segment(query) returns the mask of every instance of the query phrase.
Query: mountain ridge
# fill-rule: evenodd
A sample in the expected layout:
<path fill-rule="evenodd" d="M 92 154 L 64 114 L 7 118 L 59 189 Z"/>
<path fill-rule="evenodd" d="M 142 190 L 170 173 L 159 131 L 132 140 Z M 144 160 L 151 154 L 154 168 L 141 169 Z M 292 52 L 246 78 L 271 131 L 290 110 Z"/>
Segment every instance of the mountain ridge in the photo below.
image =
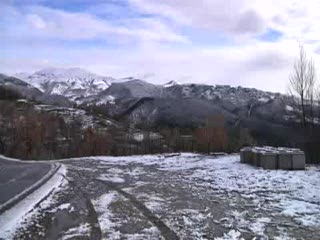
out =
<path fill-rule="evenodd" d="M 66 97 L 70 100 L 74 102 L 79 103 L 78 99 L 82 97 L 83 98 L 93 95 L 95 95 L 109 87 L 114 79 L 110 77 L 103 77 L 80 68 L 47 68 L 35 72 L 32 74 L 17 74 L 16 76 L 37 88 L 43 92 L 47 94 L 51 94 L 62 95 Z"/>
<path fill-rule="evenodd" d="M 183 122 L 183 125 L 190 125 L 192 126 L 202 124 L 209 115 L 216 114 L 221 114 L 226 116 L 228 122 L 233 125 L 239 122 L 239 119 L 250 118 L 255 118 L 259 120 L 268 121 L 284 124 L 298 121 L 294 107 L 289 100 L 288 96 L 278 93 L 267 92 L 253 88 L 242 87 L 240 86 L 196 84 L 192 83 L 184 84 L 175 81 L 171 81 L 162 85 L 153 84 L 143 80 L 132 77 L 122 79 L 119 81 L 113 78 L 100 76 L 79 68 L 62 69 L 56 68 L 51 68 L 38 71 L 29 76 L 25 76 L 26 81 L 30 84 L 35 83 L 42 83 L 41 88 L 49 96 L 56 91 L 50 91 L 50 86 L 56 90 L 60 90 L 59 95 L 67 98 L 72 102 L 84 106 L 103 106 L 109 112 L 111 116 L 120 116 L 125 117 L 135 124 L 141 124 L 144 120 L 142 119 L 148 119 L 148 124 L 155 125 L 163 120 L 170 123 L 171 120 L 176 123 Z M 95 84 L 101 80 L 111 80 L 104 83 L 103 87 L 99 87 Z M 185 105 L 186 101 L 190 105 Z M 183 111 L 186 107 L 188 110 Z M 81 85 L 84 81 L 85 85 Z"/>

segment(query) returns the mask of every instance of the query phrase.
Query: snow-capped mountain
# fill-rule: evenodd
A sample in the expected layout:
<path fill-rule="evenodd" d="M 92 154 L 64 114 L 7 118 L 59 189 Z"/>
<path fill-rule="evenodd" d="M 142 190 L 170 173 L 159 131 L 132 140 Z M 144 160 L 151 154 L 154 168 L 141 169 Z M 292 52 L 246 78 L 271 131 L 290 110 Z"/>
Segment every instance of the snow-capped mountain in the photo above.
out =
<path fill-rule="evenodd" d="M 7 75 L 0 74 L 0 89 L 9 91 L 13 93 L 15 93 L 16 97 L 33 101 L 36 101 L 40 103 L 46 104 L 50 104 L 60 106 L 72 106 L 72 101 L 71 103 L 68 99 L 61 95 L 54 95 L 45 93 L 41 91 L 37 88 L 30 84 L 22 80 L 15 77 L 5 76 Z"/>
<path fill-rule="evenodd" d="M 38 88 L 48 95 L 61 95 L 78 104 L 102 106 L 108 104 L 107 111 L 111 111 L 110 115 L 129 117 L 133 122 L 140 123 L 144 122 L 147 117 L 152 124 L 164 121 L 169 124 L 174 123 L 178 125 L 196 126 L 202 123 L 207 117 L 218 114 L 224 115 L 227 121 L 232 125 L 237 125 L 241 119 L 248 119 L 256 122 L 261 121 L 283 124 L 296 120 L 296 112 L 291 103 L 285 95 L 267 92 L 256 89 L 223 85 L 187 84 L 183 84 L 175 81 L 171 81 L 162 85 L 157 85 L 138 79 L 132 77 L 116 80 L 112 78 L 99 76 L 82 69 L 76 68 L 67 69 L 53 68 L 40 70 L 31 75 L 18 75 L 27 82 Z"/>
<path fill-rule="evenodd" d="M 66 97 L 70 100 L 78 103 L 81 102 L 81 99 L 91 96 L 96 95 L 101 92 L 108 88 L 114 80 L 113 78 L 100 76 L 80 68 L 47 68 L 36 72 L 30 75 L 22 73 L 15 75 L 19 78 L 23 80 L 44 92 L 44 93 L 49 94 L 62 95 Z"/>
<path fill-rule="evenodd" d="M 166 87 L 164 88 L 171 87 L 176 85 L 180 85 L 181 83 L 177 81 L 171 80 L 173 81 L 170 81 L 162 86 Z"/>

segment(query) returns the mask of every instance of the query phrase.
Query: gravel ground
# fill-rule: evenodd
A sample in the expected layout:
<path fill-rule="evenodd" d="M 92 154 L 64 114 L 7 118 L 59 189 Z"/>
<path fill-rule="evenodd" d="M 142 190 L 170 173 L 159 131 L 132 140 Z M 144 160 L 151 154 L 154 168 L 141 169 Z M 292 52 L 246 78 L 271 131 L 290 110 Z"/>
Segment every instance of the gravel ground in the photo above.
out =
<path fill-rule="evenodd" d="M 67 170 L 63 186 L 55 190 L 29 213 L 30 217 L 17 232 L 14 239 L 218 239 L 320 239 L 320 168 L 310 167 L 305 171 L 294 172 L 282 171 L 266 171 L 239 163 L 239 155 L 234 155 L 216 158 L 208 156 L 189 154 L 183 154 L 179 156 L 144 156 L 109 158 L 103 157 L 66 160 L 62 161 Z"/>

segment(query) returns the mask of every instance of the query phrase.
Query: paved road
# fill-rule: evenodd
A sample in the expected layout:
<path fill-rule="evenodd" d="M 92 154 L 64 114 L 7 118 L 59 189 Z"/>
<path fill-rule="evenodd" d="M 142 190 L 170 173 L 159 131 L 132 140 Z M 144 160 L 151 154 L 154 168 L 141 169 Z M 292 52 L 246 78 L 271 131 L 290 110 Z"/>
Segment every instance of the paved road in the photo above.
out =
<path fill-rule="evenodd" d="M 35 183 L 43 177 L 51 168 L 51 164 L 41 163 L 30 163 L 16 162 L 7 160 L 0 158 L 0 205 L 4 203 L 21 192 Z"/>

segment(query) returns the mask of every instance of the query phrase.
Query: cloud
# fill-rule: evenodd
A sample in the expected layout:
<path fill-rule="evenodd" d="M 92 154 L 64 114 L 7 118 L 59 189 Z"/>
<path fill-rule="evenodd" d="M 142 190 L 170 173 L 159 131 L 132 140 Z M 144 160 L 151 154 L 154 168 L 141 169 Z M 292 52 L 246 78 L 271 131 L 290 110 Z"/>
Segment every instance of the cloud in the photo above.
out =
<path fill-rule="evenodd" d="M 171 0 L 165 0 L 161 1 L 153 0 L 128 0 L 134 5 L 143 11 L 166 17 L 178 23 L 207 29 L 210 30 L 219 31 L 231 34 L 261 33 L 265 28 L 264 19 L 253 9 L 248 6 L 244 0 L 227 0 L 223 1 L 217 0 L 204 0 L 200 1 L 196 0 L 187 0 L 183 1 Z"/>
<path fill-rule="evenodd" d="M 275 50 L 260 52 L 257 54 L 252 56 L 247 62 L 246 66 L 248 71 L 259 71 L 264 70 L 271 71 L 275 71 L 279 69 L 283 69 L 289 66 L 291 66 L 292 62 L 291 63 L 292 58 L 288 56 L 288 55 L 284 53 L 280 53 L 274 49 Z"/>
<path fill-rule="evenodd" d="M 158 21 L 146 19 L 142 19 L 135 21 L 135 25 L 126 25 L 115 22 L 109 22 L 87 13 L 73 13 L 41 6 L 29 6 L 21 9 L 11 7 L 11 11 L 6 11 L 4 15 L 0 16 L 0 21 L 6 19 L 7 26 L 5 26 L 4 37 L 17 38 L 33 38 L 35 41 L 41 39 L 84 40 L 101 39 L 119 41 L 119 42 L 140 40 L 145 41 L 175 42 L 188 43 L 188 38 L 178 34 L 169 27 Z"/>
<path fill-rule="evenodd" d="M 313 0 L 263 0 L 259 1 L 245 0 L 160 0 L 129 0 L 113 1 L 109 4 L 102 0 L 69 1 L 23 0 L 26 4 L 1 6 L 0 25 L 2 29 L 1 48 L 0 71 L 10 73 L 22 71 L 34 71 L 40 68 L 53 66 L 62 67 L 83 67 L 97 73 L 116 77 L 137 76 L 146 76 L 155 83 L 162 83 L 171 80 L 212 84 L 227 84 L 261 88 L 267 90 L 285 92 L 288 79 L 294 60 L 298 53 L 298 42 L 304 43 L 309 55 L 314 57 L 316 65 L 320 64 L 320 25 L 315 24 L 320 20 L 320 2 Z M 47 4 L 55 4 L 55 8 Z"/>
<path fill-rule="evenodd" d="M 316 24 L 320 19 L 320 15 L 318 10 L 320 7 L 320 1 L 314 0 L 307 0 L 303 1 L 293 0 L 262 0 L 258 1 L 246 0 L 227 0 L 223 1 L 219 0 L 187 0 L 183 1 L 175 0 L 128 0 L 131 4 L 143 12 L 166 18 L 177 24 L 185 25 L 194 28 L 202 28 L 214 32 L 219 31 L 237 38 L 248 34 L 252 37 L 262 34 L 269 29 L 273 29 L 279 32 L 285 37 L 302 42 L 307 44 L 311 41 L 320 41 L 320 25 Z"/>
<path fill-rule="evenodd" d="M 120 78 L 130 76 L 138 76 L 153 75 L 147 79 L 155 83 L 164 83 L 174 79 L 184 83 L 225 84 L 229 84 L 235 86 L 255 87 L 261 89 L 278 92 L 285 92 L 288 80 L 288 77 L 292 67 L 295 54 L 298 50 L 296 44 L 285 41 L 276 44 L 272 43 L 265 43 L 262 45 L 258 42 L 253 42 L 244 46 L 225 46 L 221 48 L 191 46 L 188 50 L 156 44 L 141 45 L 137 47 L 129 49 L 106 49 L 98 46 L 89 48 L 81 48 L 70 51 L 68 47 L 60 46 L 53 48 L 49 48 L 43 47 L 39 49 L 39 54 L 34 55 L 32 49 L 25 55 L 33 55 L 32 61 L 26 61 L 26 58 L 15 59 L 6 65 L 0 64 L 0 73 L 3 68 L 10 69 L 11 73 L 23 71 L 35 71 L 39 69 L 42 64 L 45 67 L 81 67 L 90 70 L 99 74 Z M 49 61 L 45 61 L 49 55 Z"/>
<path fill-rule="evenodd" d="M 39 29 L 45 29 L 47 26 L 46 22 L 38 15 L 34 14 L 30 14 L 26 16 L 27 22 L 29 22 L 32 27 Z"/>
<path fill-rule="evenodd" d="M 258 13 L 253 10 L 248 10 L 241 14 L 237 20 L 237 22 L 234 29 L 236 32 L 245 33 L 258 33 L 265 28 L 265 24 L 263 20 L 258 14 Z"/>

